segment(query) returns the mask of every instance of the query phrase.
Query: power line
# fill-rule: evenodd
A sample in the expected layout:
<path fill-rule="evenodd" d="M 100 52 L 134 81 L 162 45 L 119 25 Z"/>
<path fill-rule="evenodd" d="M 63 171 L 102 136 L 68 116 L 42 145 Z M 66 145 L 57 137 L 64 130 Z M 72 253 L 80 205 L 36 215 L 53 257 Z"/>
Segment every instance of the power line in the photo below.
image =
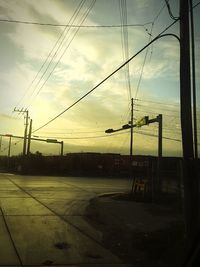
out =
<path fill-rule="evenodd" d="M 138 110 L 134 109 L 134 111 L 139 112 L 145 114 L 143 113 L 147 113 L 154 114 L 154 115 L 158 113 L 157 111 L 145 110 L 144 109 L 142 110 L 138 109 L 140 110 L 136 109 Z M 171 118 L 178 118 L 179 120 L 180 116 L 170 115 L 162 112 L 162 115 L 167 116 Z"/>
<path fill-rule="evenodd" d="M 120 133 L 115 133 L 107 135 L 88 136 L 80 137 L 74 136 L 76 137 L 50 137 L 53 138 L 57 138 L 65 140 L 84 139 L 90 139 L 103 138 L 115 136 L 119 135 L 128 134 L 129 134 L 129 131 L 125 131 Z M 153 137 L 158 137 L 158 135 L 149 133 L 147 133 L 144 131 L 139 131 L 135 130 L 135 133 L 148 136 Z M 181 142 L 181 140 L 179 139 L 169 137 L 165 136 L 164 135 L 163 139 L 174 141 Z M 40 138 L 47 138 L 44 136 L 40 136 Z"/>
<path fill-rule="evenodd" d="M 126 0 L 119 0 L 120 17 L 121 21 L 121 26 L 122 24 L 121 31 L 121 41 L 122 47 L 123 61 L 127 61 L 129 57 L 129 44 L 128 31 L 127 27 L 122 26 L 126 24 L 127 24 L 127 9 Z M 129 94 L 129 98 L 131 99 L 131 88 L 130 77 L 130 73 L 129 64 L 127 64 L 125 69 L 125 73 L 127 89 Z"/>
<path fill-rule="evenodd" d="M 134 132 L 136 133 L 149 136 L 158 138 L 158 135 L 154 134 L 146 133 L 142 131 L 141 132 L 137 131 Z M 179 142 L 182 142 L 181 139 L 177 139 L 169 137 L 164 136 L 161 138 L 168 140 Z"/>
<path fill-rule="evenodd" d="M 43 132 L 43 131 L 41 132 L 49 134 L 64 135 L 69 135 L 74 134 L 74 131 L 76 130 L 71 131 L 73 132 L 61 132 L 63 133 L 59 132 L 53 132 L 47 131 L 49 132 Z M 83 134 L 88 133 L 86 134 L 97 133 L 103 133 L 101 132 L 105 130 L 99 130 L 97 131 L 81 131 L 83 132 L 76 131 L 76 134 Z"/>
<path fill-rule="evenodd" d="M 179 110 L 177 110 L 167 109 L 166 107 L 151 107 L 152 106 L 148 107 L 150 106 L 143 104 L 135 104 L 135 107 L 142 107 L 143 109 L 143 107 L 147 109 L 148 111 L 149 107 L 151 111 L 152 108 L 155 110 L 159 110 L 164 111 L 162 110 L 176 113 L 179 113 Z"/>
<path fill-rule="evenodd" d="M 139 99 L 138 98 L 134 100 L 139 101 L 150 103 L 156 104 L 163 105 L 171 106 L 180 105 L 179 103 L 175 103 L 173 104 L 171 103 L 159 102 L 151 100 L 141 99 Z"/>
<path fill-rule="evenodd" d="M 168 11 L 169 14 L 172 19 L 175 20 L 179 19 L 179 17 L 175 17 L 172 12 L 171 9 L 169 2 L 169 0 L 165 0 L 165 1 Z"/>
<path fill-rule="evenodd" d="M 144 58 L 142 65 L 142 66 L 141 70 L 140 75 L 136 89 L 135 96 L 136 99 L 138 94 L 138 93 L 142 79 L 143 74 L 145 65 L 146 63 L 146 61 L 149 50 L 150 47 L 149 46 L 146 50 Z M 149 37 L 149 41 L 148 39 L 149 43 L 152 39 L 152 36 L 154 25 L 156 21 L 162 12 L 166 5 L 165 3 L 161 8 L 158 13 L 155 17 L 151 25 L 151 28 L 149 33 L 148 31 Z M 151 53 L 152 55 L 152 50 Z M 153 47 L 153 44 L 152 45 Z"/>
<path fill-rule="evenodd" d="M 61 33 L 59 37 L 53 46 L 47 57 L 43 63 L 39 70 L 30 84 L 26 90 L 24 94 L 17 104 L 16 106 L 18 106 L 27 94 L 28 92 L 31 88 L 37 78 L 45 65 L 51 56 L 51 59 L 48 64 L 46 68 L 36 84 L 34 89 L 30 97 L 31 98 L 37 88 L 37 87 L 47 71 L 51 64 L 54 58 L 56 57 L 57 53 L 64 41 L 66 36 L 68 33 L 70 29 L 70 26 L 66 27 L 65 27 L 63 31 Z M 85 0 L 81 0 L 75 11 L 69 21 L 69 24 L 67 25 L 72 25 L 74 22 L 83 5 L 85 2 Z M 53 50 L 57 47 L 57 49 L 55 51 Z M 66 31 L 67 29 L 67 33 L 65 33 Z M 53 55 L 53 51 L 55 53 Z M 60 41 L 60 45 L 59 43 Z M 58 45 L 58 48 L 57 46 Z"/>
<path fill-rule="evenodd" d="M 199 1 L 198 3 L 191 7 L 193 8 L 193 9 L 197 7 L 200 3 Z"/>
<path fill-rule="evenodd" d="M 67 47 L 66 47 L 61 55 L 58 60 L 49 74 L 46 79 L 40 87 L 35 97 L 37 97 L 37 96 L 40 92 L 50 77 L 53 73 L 55 69 L 64 55 L 67 50 L 77 34 L 80 29 L 80 28 L 81 27 L 77 28 L 74 34 L 68 44 Z M 81 25 L 84 22 L 89 13 L 93 7 L 96 1 L 97 0 L 93 0 L 88 8 L 81 18 Z M 31 103 L 30 103 L 27 108 L 30 107 Z M 33 100 L 32 101 L 33 103 Z"/>
<path fill-rule="evenodd" d="M 163 33 L 173 26 L 178 20 L 176 20 L 167 27 L 159 34 L 150 42 L 146 45 L 130 58 L 105 78 L 94 87 L 85 94 L 72 104 L 60 113 L 46 123 L 35 130 L 32 132 L 35 132 L 41 129 L 59 117 L 74 106 L 86 97 L 112 76 L 121 69 L 127 64 L 131 61 L 144 50 L 152 43 L 160 37 L 161 37 Z M 171 36 L 173 34 L 166 34 L 165 36 L 169 35 Z"/>
<path fill-rule="evenodd" d="M 155 17 L 153 21 L 151 22 L 154 23 L 155 23 L 158 18 L 162 12 L 166 5 L 165 3 L 160 9 L 158 13 Z"/>
<path fill-rule="evenodd" d="M 78 25 L 62 24 L 48 23 L 34 22 L 26 21 L 16 20 L 4 19 L 0 19 L 0 22 L 14 23 L 30 25 L 50 26 L 57 27 L 63 27 L 84 28 L 121 28 L 122 26 L 122 25 Z M 127 24 L 123 25 L 125 27 L 143 27 L 147 25 L 153 23 L 151 22 L 145 22 L 147 23 L 139 24 L 141 23 L 131 24 Z"/>
<path fill-rule="evenodd" d="M 145 54 L 142 66 L 140 75 L 136 89 L 135 96 L 136 99 L 137 97 L 137 96 L 141 82 L 144 70 L 144 68 L 146 61 L 149 49 L 149 47 L 148 47 L 145 52 Z M 152 24 L 149 36 L 149 42 L 151 41 L 152 37 L 152 33 L 154 25 L 154 23 L 152 23 Z"/>

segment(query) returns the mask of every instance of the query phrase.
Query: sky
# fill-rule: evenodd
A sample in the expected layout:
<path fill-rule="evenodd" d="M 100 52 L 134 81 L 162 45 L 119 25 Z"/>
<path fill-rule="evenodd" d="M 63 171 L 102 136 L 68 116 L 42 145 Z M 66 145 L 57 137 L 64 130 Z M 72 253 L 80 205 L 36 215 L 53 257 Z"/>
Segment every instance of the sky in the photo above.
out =
<path fill-rule="evenodd" d="M 33 121 L 33 135 L 44 139 L 51 138 L 64 142 L 64 153 L 83 152 L 95 152 L 128 154 L 130 145 L 130 130 L 118 132 L 114 135 L 105 134 L 105 130 L 109 128 L 118 129 L 130 121 L 131 97 L 134 97 L 134 121 L 138 120 L 144 116 L 154 118 L 159 114 L 163 114 L 163 156 L 182 156 L 180 120 L 179 45 L 175 37 L 165 37 L 155 42 L 131 61 L 128 65 L 117 72 L 81 101 L 50 123 L 43 127 L 48 122 L 66 109 L 99 83 L 122 64 L 127 58 L 132 56 L 174 21 L 169 14 L 164 0 L 72 0 L 8 0 L 0 0 L 0 76 L 1 91 L 0 106 L 0 134 L 24 135 L 24 115 L 12 110 L 28 110 L 30 117 Z M 154 123 L 149 125 L 134 129 L 133 154 L 158 155 L 158 124 Z M 200 27 L 200 4 L 194 10 L 195 34 L 197 106 L 198 130 L 199 136 L 200 64 Z M 60 151 L 60 145 L 32 141 L 31 148 L 32 153 L 39 151 L 46 155 L 58 155 Z M 22 152 L 23 143 L 20 139 L 12 138 L 11 154 L 16 155 Z M 176 18 L 179 14 L 179 0 L 169 1 L 171 10 Z M 6 155 L 8 151 L 8 137 L 2 137 L 0 155 Z M 166 32 L 179 35 L 179 21 Z M 127 27 L 122 27 L 123 24 L 132 25 Z M 195 0 L 194 4 L 199 2 Z M 16 23 L 20 21 L 25 23 Z"/>

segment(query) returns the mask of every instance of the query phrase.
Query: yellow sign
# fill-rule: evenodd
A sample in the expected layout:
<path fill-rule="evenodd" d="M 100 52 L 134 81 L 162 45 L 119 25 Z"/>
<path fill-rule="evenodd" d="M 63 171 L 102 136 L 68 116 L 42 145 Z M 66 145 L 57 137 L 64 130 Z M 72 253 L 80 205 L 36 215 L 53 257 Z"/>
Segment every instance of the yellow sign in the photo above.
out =
<path fill-rule="evenodd" d="M 148 123 L 148 116 L 145 116 L 143 117 L 139 120 L 136 122 L 136 126 L 139 127 L 144 126 L 142 125 L 147 125 Z"/>

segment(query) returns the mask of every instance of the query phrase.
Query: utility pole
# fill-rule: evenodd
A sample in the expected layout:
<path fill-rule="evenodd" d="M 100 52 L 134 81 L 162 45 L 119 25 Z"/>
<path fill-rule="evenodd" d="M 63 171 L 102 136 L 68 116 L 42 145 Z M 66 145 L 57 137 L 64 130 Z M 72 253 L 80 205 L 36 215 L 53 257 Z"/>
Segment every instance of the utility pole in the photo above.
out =
<path fill-rule="evenodd" d="M 61 146 L 61 156 L 63 156 L 63 154 L 64 142 L 62 141 L 60 142 Z"/>
<path fill-rule="evenodd" d="M 31 138 L 32 128 L 32 119 L 30 120 L 29 131 L 28 140 L 27 151 L 27 155 L 31 154 L 30 153 Z"/>
<path fill-rule="evenodd" d="M 22 109 L 20 110 L 15 108 L 14 111 L 15 112 L 21 113 L 25 114 L 25 124 L 24 137 L 23 152 L 23 156 L 27 155 L 26 154 L 27 139 L 28 123 L 29 115 L 28 117 L 29 113 L 28 110 L 24 109 L 26 110 Z"/>
<path fill-rule="evenodd" d="M 2 135 L 0 138 L 0 152 L 1 152 L 2 140 Z"/>
<path fill-rule="evenodd" d="M 193 143 L 192 121 L 191 102 L 191 94 L 190 59 L 190 46 L 189 23 L 189 9 L 188 0 L 180 0 L 180 91 L 181 113 L 181 124 L 182 136 L 183 158 L 183 172 L 184 189 L 185 211 L 186 233 L 187 240 L 188 252 L 191 252 L 196 236 L 199 232 L 199 222 L 198 187 L 198 183 L 197 174 L 195 170 L 194 158 Z"/>
<path fill-rule="evenodd" d="M 28 124 L 28 118 L 29 120 L 28 114 L 28 110 L 26 110 L 25 113 L 26 114 L 25 117 L 25 124 L 24 139 L 23 154 L 24 157 L 26 154 L 27 142 L 27 138 Z"/>
<path fill-rule="evenodd" d="M 8 154 L 8 159 L 10 157 L 11 151 L 11 141 L 12 135 L 9 136 L 9 141 Z"/>
<path fill-rule="evenodd" d="M 194 26 L 193 11 L 193 7 L 192 5 L 193 1 L 191 0 L 189 0 L 190 8 L 190 16 L 191 34 L 191 47 L 192 65 L 192 83 L 193 101 L 193 125 L 194 143 L 194 153 L 195 159 L 198 159 L 198 146 L 197 129 L 197 124 L 196 105 L 196 82 L 195 63 L 195 49 L 194 30 Z"/>
<path fill-rule="evenodd" d="M 133 106 L 134 106 L 133 102 L 133 98 L 131 98 L 131 119 L 129 123 L 131 128 L 130 129 L 130 179 L 132 179 L 132 167 L 133 151 Z M 131 191 L 133 194 L 133 191 L 134 179 L 132 182 L 132 187 Z"/>
<path fill-rule="evenodd" d="M 133 102 L 133 98 L 131 98 L 131 116 L 130 125 L 131 129 L 130 134 L 130 160 L 132 166 L 132 162 L 133 148 L 133 106 L 134 106 Z"/>
<path fill-rule="evenodd" d="M 160 114 L 157 116 L 158 128 L 158 155 L 157 172 L 157 178 L 158 192 L 157 192 L 158 194 L 161 193 L 161 176 L 160 178 L 161 172 L 161 167 L 162 151 L 162 114 Z"/>
<path fill-rule="evenodd" d="M 162 157 L 162 114 L 160 114 L 157 116 L 158 126 L 158 158 L 161 159 Z"/>

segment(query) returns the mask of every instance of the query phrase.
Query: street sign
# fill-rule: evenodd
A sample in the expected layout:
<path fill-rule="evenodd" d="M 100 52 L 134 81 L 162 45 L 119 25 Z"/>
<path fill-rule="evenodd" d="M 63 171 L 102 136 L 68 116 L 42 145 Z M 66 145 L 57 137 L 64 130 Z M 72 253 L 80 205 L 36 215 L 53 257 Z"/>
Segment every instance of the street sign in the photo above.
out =
<path fill-rule="evenodd" d="M 59 142 L 55 139 L 46 139 L 46 142 L 49 143 L 56 143 Z"/>
<path fill-rule="evenodd" d="M 141 120 L 136 121 L 136 126 L 139 127 L 144 126 L 142 125 L 147 125 L 149 120 L 149 117 L 147 116 L 145 116 L 140 119 Z"/>

